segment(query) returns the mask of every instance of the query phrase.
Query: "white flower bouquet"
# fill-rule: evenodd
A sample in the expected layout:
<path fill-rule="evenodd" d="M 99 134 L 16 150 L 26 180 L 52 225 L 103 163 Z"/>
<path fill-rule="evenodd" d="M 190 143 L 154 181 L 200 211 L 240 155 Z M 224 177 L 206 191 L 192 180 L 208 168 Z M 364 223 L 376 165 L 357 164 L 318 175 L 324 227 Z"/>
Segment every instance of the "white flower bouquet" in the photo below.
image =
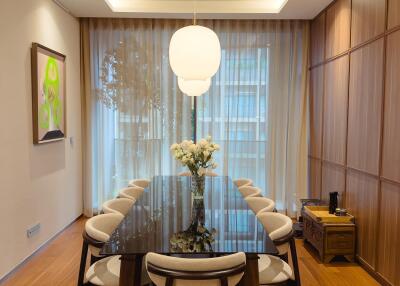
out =
<path fill-rule="evenodd" d="M 193 176 L 203 177 L 207 173 L 207 169 L 214 169 L 218 166 L 214 161 L 213 157 L 213 153 L 219 150 L 219 145 L 213 142 L 211 136 L 209 136 L 206 138 L 201 140 L 196 143 L 190 140 L 184 140 L 183 142 L 179 143 L 172 144 L 170 149 L 176 159 L 181 162 L 183 166 L 187 166 Z"/>

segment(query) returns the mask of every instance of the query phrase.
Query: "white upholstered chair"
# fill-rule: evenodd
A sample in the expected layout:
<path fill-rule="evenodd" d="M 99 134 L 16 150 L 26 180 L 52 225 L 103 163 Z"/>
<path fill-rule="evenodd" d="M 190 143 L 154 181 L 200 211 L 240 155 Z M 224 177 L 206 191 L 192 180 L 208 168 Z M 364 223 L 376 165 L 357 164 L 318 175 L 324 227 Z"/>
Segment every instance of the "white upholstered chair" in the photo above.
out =
<path fill-rule="evenodd" d="M 92 217 L 86 221 L 85 226 L 85 232 L 89 238 L 91 238 L 96 241 L 104 243 L 108 241 L 112 233 L 122 220 L 124 215 L 114 213 L 108 214 L 103 214 Z M 89 247 L 91 254 L 98 257 L 101 246 L 100 248 L 89 245 Z"/>
<path fill-rule="evenodd" d="M 233 286 L 238 284 L 244 273 L 246 261 L 246 257 L 243 251 L 235 254 L 213 258 L 181 258 L 161 255 L 154 253 L 148 253 L 146 256 L 146 267 L 149 277 L 156 286 L 201 286 L 205 285 L 210 286 Z"/>
<path fill-rule="evenodd" d="M 131 187 L 123 188 L 124 189 L 120 190 L 119 195 L 120 198 L 125 198 L 137 201 L 140 198 L 144 191 L 144 188 L 135 186 Z"/>
<path fill-rule="evenodd" d="M 84 273 L 85 273 L 86 259 L 88 251 L 90 249 L 91 259 L 90 265 L 94 265 L 101 257 L 99 253 L 101 249 L 105 242 L 107 242 L 111 235 L 114 230 L 123 219 L 123 215 L 114 213 L 109 213 L 107 214 L 102 214 L 92 217 L 86 221 L 84 230 L 83 235 L 83 243 L 80 266 L 78 281 L 78 285 L 83 285 Z"/>
<path fill-rule="evenodd" d="M 244 186 L 251 186 L 253 185 L 253 181 L 250 179 L 244 178 L 240 178 L 233 181 L 233 182 L 238 188 Z"/>
<path fill-rule="evenodd" d="M 121 264 L 119 254 L 114 256 L 111 256 L 100 259 L 95 262 L 90 266 L 85 275 L 86 280 L 92 285 L 107 286 L 119 286 L 119 277 Z M 101 242 L 103 243 L 109 240 L 111 234 L 124 217 L 120 214 L 114 213 L 109 213 L 107 214 L 102 214 L 91 218 L 86 222 L 85 229 L 88 238 L 93 239 L 92 243 Z M 144 267 L 142 268 L 142 284 L 148 284 L 150 281 Z M 80 286 L 83 281 L 83 275 L 80 274 L 78 285 Z M 84 263 L 82 268 L 84 273 L 85 266 Z M 85 257 L 84 256 L 86 262 L 86 255 Z M 89 247 L 91 246 L 89 242 Z"/>
<path fill-rule="evenodd" d="M 275 208 L 275 202 L 272 200 L 268 198 L 262 197 L 257 197 L 249 196 L 245 198 L 245 200 L 249 207 L 256 215 L 262 212 L 273 212 Z"/>
<path fill-rule="evenodd" d="M 257 217 L 272 240 L 277 240 L 291 234 L 293 226 L 292 219 L 285 215 L 279 213 L 264 212 L 257 214 Z M 279 255 L 283 255 L 288 253 L 289 247 L 289 243 L 285 243 L 278 246 Z"/>
<path fill-rule="evenodd" d="M 133 179 L 135 180 L 130 180 L 128 184 L 128 187 L 140 187 L 144 189 L 148 187 L 149 187 L 149 186 L 151 182 L 150 180 L 144 179 Z"/>
<path fill-rule="evenodd" d="M 103 211 L 105 214 L 110 213 L 115 213 L 120 214 L 124 216 L 128 213 L 132 206 L 136 201 L 136 199 L 120 198 L 115 199 L 109 200 L 103 203 L 102 207 Z"/>
<path fill-rule="evenodd" d="M 253 197 L 257 197 L 261 196 L 261 189 L 257 187 L 251 186 L 241 186 L 243 187 L 239 187 L 238 189 L 243 196 L 245 198 L 249 196 Z"/>
<path fill-rule="evenodd" d="M 300 286 L 300 276 L 298 266 L 296 249 L 292 230 L 293 224 L 291 218 L 279 213 L 267 212 L 262 212 L 257 215 L 257 217 L 272 240 L 278 249 L 280 255 L 286 255 L 290 247 L 290 249 L 293 268 L 285 261 L 278 257 L 270 255 L 259 255 L 259 277 L 260 285 L 273 285 L 286 282 Z"/>

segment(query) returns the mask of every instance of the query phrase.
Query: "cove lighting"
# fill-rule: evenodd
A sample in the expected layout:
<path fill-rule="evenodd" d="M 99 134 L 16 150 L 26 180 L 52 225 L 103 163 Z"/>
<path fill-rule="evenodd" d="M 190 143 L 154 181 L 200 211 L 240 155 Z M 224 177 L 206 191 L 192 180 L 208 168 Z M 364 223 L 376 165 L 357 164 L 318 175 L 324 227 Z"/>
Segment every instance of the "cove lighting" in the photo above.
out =
<path fill-rule="evenodd" d="M 212 14 L 216 13 L 220 14 L 229 13 L 252 13 L 256 14 L 265 13 L 269 13 L 274 14 L 279 13 L 289 0 L 202 0 L 200 1 L 196 1 L 197 13 L 207 13 Z M 193 1 L 181 0 L 104 0 L 113 12 L 154 13 L 193 13 Z"/>

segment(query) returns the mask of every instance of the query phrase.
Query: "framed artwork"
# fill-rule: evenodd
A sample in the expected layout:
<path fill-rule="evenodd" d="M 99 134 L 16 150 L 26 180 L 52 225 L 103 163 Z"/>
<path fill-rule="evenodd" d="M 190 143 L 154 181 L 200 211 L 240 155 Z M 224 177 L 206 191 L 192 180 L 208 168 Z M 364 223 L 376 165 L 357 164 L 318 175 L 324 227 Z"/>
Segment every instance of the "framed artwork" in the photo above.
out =
<path fill-rule="evenodd" d="M 33 126 L 33 143 L 38 144 L 61 140 L 65 139 L 66 133 L 66 110 L 65 106 L 66 98 L 65 78 L 66 74 L 65 63 L 66 56 L 41 45 L 33 42 L 31 52 L 32 86 L 32 104 Z"/>

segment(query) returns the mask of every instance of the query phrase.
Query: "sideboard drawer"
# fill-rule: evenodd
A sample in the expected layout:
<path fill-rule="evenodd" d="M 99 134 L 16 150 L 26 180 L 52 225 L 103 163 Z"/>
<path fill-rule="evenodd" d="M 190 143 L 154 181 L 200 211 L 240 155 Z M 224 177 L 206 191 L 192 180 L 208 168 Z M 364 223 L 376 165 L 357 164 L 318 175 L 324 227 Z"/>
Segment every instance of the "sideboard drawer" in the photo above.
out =
<path fill-rule="evenodd" d="M 330 249 L 353 249 L 354 247 L 354 236 L 353 232 L 342 232 L 340 233 L 330 233 L 327 237 L 327 248 Z"/>

